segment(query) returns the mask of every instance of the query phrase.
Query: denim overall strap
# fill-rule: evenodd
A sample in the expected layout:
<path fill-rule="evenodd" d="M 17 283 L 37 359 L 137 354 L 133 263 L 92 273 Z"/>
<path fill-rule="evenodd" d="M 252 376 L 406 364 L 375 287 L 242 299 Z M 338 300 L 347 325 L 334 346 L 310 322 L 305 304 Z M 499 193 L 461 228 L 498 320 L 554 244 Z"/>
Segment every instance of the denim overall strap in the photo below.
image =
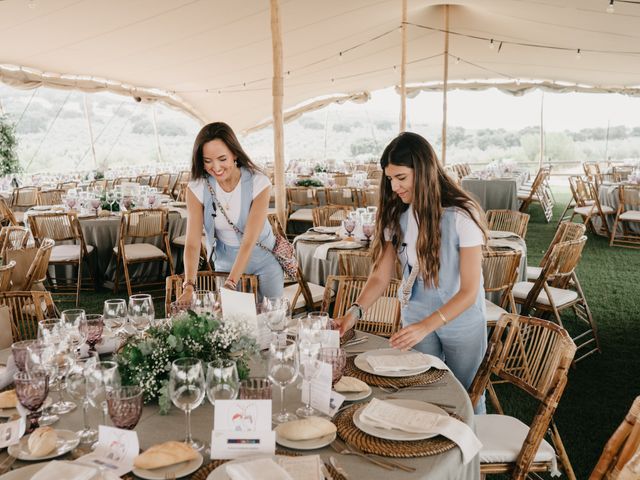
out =
<path fill-rule="evenodd" d="M 203 216 L 207 250 L 207 259 L 211 259 L 211 256 L 215 248 L 216 241 L 215 234 L 214 207 L 214 203 L 209 188 L 203 188 Z M 206 174 L 204 181 L 209 183 L 215 188 L 216 183 L 210 175 Z"/>

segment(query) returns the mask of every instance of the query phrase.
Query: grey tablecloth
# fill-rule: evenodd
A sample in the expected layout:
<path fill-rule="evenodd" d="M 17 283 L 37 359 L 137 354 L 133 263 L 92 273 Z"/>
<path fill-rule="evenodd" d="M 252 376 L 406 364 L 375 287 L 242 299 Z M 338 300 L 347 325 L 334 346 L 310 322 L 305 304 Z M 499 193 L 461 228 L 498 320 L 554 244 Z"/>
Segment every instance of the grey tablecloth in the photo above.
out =
<path fill-rule="evenodd" d="M 619 189 L 617 183 L 604 183 L 600 186 L 598 194 L 601 205 L 606 205 L 612 207 L 616 213 L 619 206 Z M 640 232 L 640 224 L 634 222 L 630 222 L 626 224 L 632 232 Z M 605 215 L 610 232 L 613 227 L 615 219 L 615 214 L 610 215 Z M 597 231 L 599 232 L 601 220 L 597 215 L 591 218 Z M 622 226 L 619 224 L 617 229 L 618 233 L 622 233 Z"/>
<path fill-rule="evenodd" d="M 339 267 L 338 260 L 339 252 L 353 250 L 335 249 L 329 249 L 326 260 L 314 258 L 315 250 L 323 243 L 319 242 L 312 242 L 298 239 L 295 243 L 296 256 L 305 279 L 309 282 L 319 285 L 325 285 L 328 275 L 339 275 Z M 365 248 L 363 242 L 363 249 Z"/>
<path fill-rule="evenodd" d="M 485 212 L 488 210 L 501 209 L 518 210 L 518 201 L 517 197 L 518 181 L 516 178 L 499 179 L 488 180 L 475 178 L 464 178 L 461 182 L 461 187 L 467 192 L 471 194 L 473 198 L 477 200 Z"/>
<path fill-rule="evenodd" d="M 418 480 L 436 479 L 441 480 L 475 480 L 480 478 L 478 455 L 467 465 L 462 464 L 461 451 L 457 447 L 442 454 L 419 458 L 402 459 L 401 461 L 417 469 L 415 473 L 408 473 L 396 470 L 388 472 L 357 457 L 337 454 L 328 447 L 308 453 L 320 454 L 324 459 L 333 454 L 347 471 L 352 479 L 370 479 L 377 478 Z M 174 407 L 166 417 L 159 414 L 156 403 L 145 406 L 141 419 L 136 428 L 142 449 L 146 449 L 154 444 L 170 440 L 180 440 L 184 438 L 185 426 L 184 413 Z M 449 373 L 433 388 L 420 391 L 402 391 L 393 395 L 399 398 L 411 398 L 456 406 L 456 414 L 460 416 L 464 422 L 474 428 L 474 419 L 472 407 L 468 396 L 459 382 Z M 192 413 L 191 423 L 193 436 L 210 443 L 213 420 L 213 409 L 210 404 L 204 403 Z M 55 428 L 78 430 L 82 428 L 82 414 L 77 408 L 75 411 L 63 416 L 59 422 L 55 424 Z M 285 399 L 289 411 L 301 406 L 300 391 L 294 386 L 289 386 L 286 390 Z M 367 335 L 370 340 L 364 344 L 368 349 L 388 347 L 388 340 L 359 332 L 358 335 Z M 256 361 L 252 369 L 252 375 L 264 375 L 265 362 Z M 279 394 L 274 390 L 274 410 L 279 409 Z M 0 354 L 0 361 L 6 361 L 9 355 L 9 350 L 2 350 Z M 383 398 L 387 395 L 373 387 L 373 396 Z M 93 409 L 90 423 L 95 427 L 98 417 Z M 17 460 L 14 469 L 28 464 Z M 363 344 L 351 348 L 355 350 L 363 350 Z M 0 459 L 6 458 L 6 452 Z"/>

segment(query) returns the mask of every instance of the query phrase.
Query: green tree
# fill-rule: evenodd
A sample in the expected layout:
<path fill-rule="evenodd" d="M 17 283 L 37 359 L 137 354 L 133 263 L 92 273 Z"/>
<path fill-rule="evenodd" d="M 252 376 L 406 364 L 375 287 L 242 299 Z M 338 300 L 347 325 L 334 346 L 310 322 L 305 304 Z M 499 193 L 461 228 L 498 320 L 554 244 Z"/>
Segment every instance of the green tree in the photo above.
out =
<path fill-rule="evenodd" d="M 21 169 L 17 153 L 17 140 L 15 134 L 15 126 L 9 122 L 6 116 L 0 116 L 0 174 L 4 175 L 19 172 Z"/>

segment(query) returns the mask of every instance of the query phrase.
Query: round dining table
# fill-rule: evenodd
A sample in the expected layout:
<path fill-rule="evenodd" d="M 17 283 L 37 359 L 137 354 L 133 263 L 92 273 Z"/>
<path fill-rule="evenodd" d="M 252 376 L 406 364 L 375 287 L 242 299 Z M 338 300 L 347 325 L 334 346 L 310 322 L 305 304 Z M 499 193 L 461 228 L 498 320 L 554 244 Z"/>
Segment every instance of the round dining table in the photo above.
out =
<path fill-rule="evenodd" d="M 328 461 L 332 455 L 352 479 L 365 479 L 378 478 L 412 480 L 475 480 L 480 478 L 479 454 L 469 462 L 463 465 L 461 450 L 455 447 L 443 453 L 422 457 L 394 459 L 408 466 L 416 468 L 414 473 L 397 470 L 388 471 L 370 463 L 357 456 L 339 454 L 327 446 L 320 449 L 305 451 L 291 451 L 304 454 L 319 454 L 322 459 Z M 397 399 L 414 399 L 449 406 L 449 410 L 475 431 L 473 409 L 466 391 L 453 375 L 447 371 L 444 377 L 430 387 L 419 390 L 405 389 L 390 395 L 376 387 L 372 387 L 372 396 L 382 399 L 393 397 Z M 147 449 L 153 445 L 171 440 L 183 440 L 185 435 L 185 414 L 173 406 L 167 415 L 161 415 L 156 401 L 146 404 L 136 428 L 141 449 Z M 209 444 L 213 426 L 213 407 L 206 401 L 191 413 L 192 436 Z M 388 348 L 388 339 L 361 332 L 356 332 L 356 337 L 367 337 L 366 342 L 346 348 L 348 354 L 373 349 Z M 60 418 L 53 428 L 77 431 L 82 428 L 82 410 L 78 408 Z M 293 411 L 301 405 L 301 391 L 297 386 L 299 380 L 285 389 L 285 400 L 288 411 Z M 265 377 L 265 362 L 262 354 L 251 363 L 251 376 Z M 95 409 L 90 409 L 90 425 L 95 428 L 100 417 Z M 278 389 L 273 388 L 273 410 L 278 411 L 280 407 Z M 7 349 L 0 351 L 0 362 L 6 362 L 11 352 Z M 18 469 L 32 463 L 18 460 L 12 465 L 12 469 Z M 60 459 L 73 459 L 76 452 L 71 452 Z M 7 458 L 5 449 L 0 455 L 0 462 Z M 205 455 L 205 465 L 211 460 Z M 278 445 L 278 449 L 288 450 Z"/>

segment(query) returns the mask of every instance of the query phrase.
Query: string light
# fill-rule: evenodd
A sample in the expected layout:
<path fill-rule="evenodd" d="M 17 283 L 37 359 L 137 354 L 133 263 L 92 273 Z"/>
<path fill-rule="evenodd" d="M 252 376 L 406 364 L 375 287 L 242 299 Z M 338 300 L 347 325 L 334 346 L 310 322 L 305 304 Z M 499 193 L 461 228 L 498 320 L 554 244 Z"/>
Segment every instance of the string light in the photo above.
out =
<path fill-rule="evenodd" d="M 339 61 L 342 61 L 343 59 L 343 53 L 341 50 L 339 53 Z"/>
<path fill-rule="evenodd" d="M 614 0 L 610 0 L 609 4 L 606 9 L 606 12 L 609 13 L 614 13 Z"/>
<path fill-rule="evenodd" d="M 578 60 L 580 60 L 582 55 L 581 54 L 581 49 L 577 49 L 576 58 Z"/>

